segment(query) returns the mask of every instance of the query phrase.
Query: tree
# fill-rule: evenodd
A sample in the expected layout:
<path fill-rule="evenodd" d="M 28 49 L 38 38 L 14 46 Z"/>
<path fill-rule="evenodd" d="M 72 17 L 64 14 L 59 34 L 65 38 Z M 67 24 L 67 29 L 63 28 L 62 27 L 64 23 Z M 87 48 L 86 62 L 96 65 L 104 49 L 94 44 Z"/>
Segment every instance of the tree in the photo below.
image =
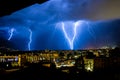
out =
<path fill-rule="evenodd" d="M 87 52 L 87 56 L 85 57 L 90 58 L 94 58 L 96 56 L 92 53 L 94 52 Z"/>
<path fill-rule="evenodd" d="M 118 47 L 116 47 L 116 48 L 110 51 L 109 50 L 110 57 L 120 57 L 120 48 Z"/>
<path fill-rule="evenodd" d="M 63 59 L 65 55 L 63 52 L 60 52 L 59 55 L 60 59 Z"/>

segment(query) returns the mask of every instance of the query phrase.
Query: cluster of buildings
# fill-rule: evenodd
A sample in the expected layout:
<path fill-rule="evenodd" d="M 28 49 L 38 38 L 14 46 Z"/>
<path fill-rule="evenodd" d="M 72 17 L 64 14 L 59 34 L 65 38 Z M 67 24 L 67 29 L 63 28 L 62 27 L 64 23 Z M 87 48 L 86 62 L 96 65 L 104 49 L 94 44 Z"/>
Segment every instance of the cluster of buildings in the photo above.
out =
<path fill-rule="evenodd" d="M 94 50 L 90 49 L 92 50 L 64 50 L 58 51 L 60 50 L 56 51 L 52 50 L 34 51 L 8 51 L 2 52 L 1 50 L 0 55 L 0 68 L 8 68 L 9 66 L 13 68 L 18 67 L 16 68 L 21 67 L 27 66 L 32 63 L 46 62 L 42 65 L 45 66 L 50 67 L 51 65 L 49 64 L 54 63 L 56 67 L 57 68 L 70 67 L 74 67 L 78 69 L 82 69 L 88 71 L 93 71 L 99 69 L 103 69 L 114 65 L 117 64 L 117 66 L 120 66 L 120 56 L 113 56 L 113 55 L 118 52 L 116 52 L 110 49 L 100 49 Z M 112 56 L 111 54 L 112 52 Z"/>

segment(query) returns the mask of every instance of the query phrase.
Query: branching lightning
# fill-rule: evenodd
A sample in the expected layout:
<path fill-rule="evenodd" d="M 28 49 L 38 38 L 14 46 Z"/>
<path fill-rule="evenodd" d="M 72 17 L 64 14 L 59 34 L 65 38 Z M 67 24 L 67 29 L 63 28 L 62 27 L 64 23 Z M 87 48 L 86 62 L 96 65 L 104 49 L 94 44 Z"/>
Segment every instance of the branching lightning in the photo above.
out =
<path fill-rule="evenodd" d="M 91 32 L 90 28 L 91 28 L 88 21 L 84 21 L 80 20 L 76 22 L 71 23 L 74 24 L 73 29 L 73 37 L 71 38 L 67 35 L 72 33 L 67 32 L 65 29 L 65 22 L 61 22 L 62 28 L 62 32 L 63 30 L 64 35 L 67 40 L 69 44 L 70 49 L 73 50 L 74 48 L 74 43 L 76 36 L 80 34 L 77 34 L 77 30 L 78 26 L 82 26 L 79 24 L 81 24 L 85 23 L 87 26 L 89 34 L 95 39 L 93 33 L 94 32 Z"/>
<path fill-rule="evenodd" d="M 29 29 L 29 39 L 28 46 L 28 50 L 31 50 L 31 46 L 32 40 L 32 31 L 33 30 Z"/>
<path fill-rule="evenodd" d="M 11 39 L 13 36 L 13 34 L 15 30 L 13 27 L 9 32 L 10 36 L 9 36 L 8 40 L 12 40 Z"/>
<path fill-rule="evenodd" d="M 76 31 L 78 26 L 81 22 L 82 21 L 78 21 L 74 23 L 74 27 L 73 34 L 74 32 L 72 39 L 69 38 L 67 32 L 66 33 L 64 22 L 60 23 L 62 24 L 62 29 L 64 33 L 65 37 L 68 41 L 70 46 L 70 49 L 73 50 L 74 48 L 74 42 L 75 38 L 77 35 L 77 31 Z"/>

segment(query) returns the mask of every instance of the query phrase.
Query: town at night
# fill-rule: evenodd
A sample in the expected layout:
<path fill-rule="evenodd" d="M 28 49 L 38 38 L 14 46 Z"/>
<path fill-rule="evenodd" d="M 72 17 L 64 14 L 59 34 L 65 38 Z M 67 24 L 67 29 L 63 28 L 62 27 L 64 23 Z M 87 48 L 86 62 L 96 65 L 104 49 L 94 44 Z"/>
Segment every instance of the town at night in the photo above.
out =
<path fill-rule="evenodd" d="M 53 79 L 58 80 L 56 79 L 63 80 L 92 80 L 120 80 L 120 39 L 119 35 L 120 31 L 120 12 L 119 8 L 120 1 L 118 0 L 115 1 L 111 0 L 45 0 L 41 1 L 37 0 L 25 0 L 27 1 L 21 0 L 22 1 L 16 0 L 5 0 L 0 2 L 0 59 L 0 80 L 20 80 L 24 79 L 31 80 L 35 79 L 36 80 L 49 80 Z"/>

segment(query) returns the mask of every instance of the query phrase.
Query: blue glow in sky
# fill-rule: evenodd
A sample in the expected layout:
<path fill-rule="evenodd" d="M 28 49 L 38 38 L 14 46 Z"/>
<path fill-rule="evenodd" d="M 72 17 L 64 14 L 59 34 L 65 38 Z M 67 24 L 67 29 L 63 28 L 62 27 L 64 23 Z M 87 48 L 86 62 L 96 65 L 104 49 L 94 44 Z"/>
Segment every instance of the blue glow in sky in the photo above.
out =
<path fill-rule="evenodd" d="M 120 4 L 119 6 L 120 1 L 118 0 L 115 2 L 112 0 L 62 0 L 50 0 L 42 4 L 35 4 L 21 10 L 17 11 L 10 15 L 1 17 L 0 20 L 0 46 L 3 46 L 15 49 L 22 50 L 41 50 L 45 49 L 60 50 L 82 49 L 91 48 L 98 48 L 104 46 L 111 46 L 118 45 L 120 42 L 120 38 L 119 40 L 118 34 L 120 31 L 120 27 L 119 29 L 120 23 L 120 9 L 119 11 Z"/>

